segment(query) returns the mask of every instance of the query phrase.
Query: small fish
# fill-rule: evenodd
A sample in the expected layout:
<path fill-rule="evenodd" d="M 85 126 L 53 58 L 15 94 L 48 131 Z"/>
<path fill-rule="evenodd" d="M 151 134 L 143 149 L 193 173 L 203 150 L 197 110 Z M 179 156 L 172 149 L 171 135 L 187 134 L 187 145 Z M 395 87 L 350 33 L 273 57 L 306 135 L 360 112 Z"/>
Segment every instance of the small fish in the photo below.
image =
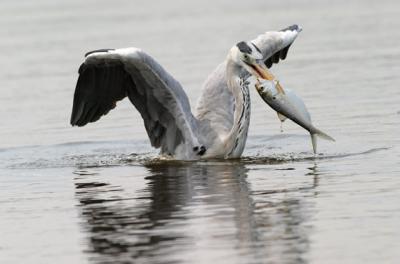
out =
<path fill-rule="evenodd" d="M 312 124 L 311 117 L 302 99 L 289 89 L 283 89 L 280 85 L 278 81 L 274 80 L 266 80 L 262 79 L 261 82 L 256 83 L 256 88 L 259 94 L 266 103 L 277 112 L 279 119 L 283 122 L 287 118 L 291 120 L 299 125 L 305 129 L 310 132 L 314 154 L 318 153 L 317 152 L 317 136 L 327 140 L 334 141 L 334 139 L 325 133 L 318 129 Z"/>

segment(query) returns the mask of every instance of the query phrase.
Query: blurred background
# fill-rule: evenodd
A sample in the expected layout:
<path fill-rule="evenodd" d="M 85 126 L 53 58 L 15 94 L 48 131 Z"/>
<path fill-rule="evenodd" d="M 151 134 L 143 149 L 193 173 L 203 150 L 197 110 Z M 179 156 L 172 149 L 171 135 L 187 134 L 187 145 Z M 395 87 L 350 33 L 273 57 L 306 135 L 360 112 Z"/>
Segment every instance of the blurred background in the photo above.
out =
<path fill-rule="evenodd" d="M 400 3 L 394 0 L 336 0 L 235 1 L 227 0 L 202 1 L 74 0 L 41 0 L 29 1 L 1 0 L 0 8 L 0 263 L 173 263 L 397 263 L 400 258 L 400 152 L 399 148 L 400 120 L 400 48 Z M 230 48 L 239 41 L 252 39 L 263 32 L 281 29 L 297 23 L 304 29 L 289 51 L 288 58 L 271 68 L 284 87 L 293 89 L 306 103 L 316 126 L 334 137 L 337 143 L 319 141 L 320 154 L 314 157 L 308 133 L 291 122 L 285 122 L 283 134 L 275 113 L 251 89 L 252 113 L 249 135 L 243 160 L 178 163 L 159 163 L 156 158 L 158 152 L 150 147 L 140 116 L 128 100 L 120 102 L 118 107 L 98 122 L 82 128 L 70 128 L 69 121 L 78 69 L 87 51 L 101 48 L 140 47 L 153 57 L 179 81 L 187 92 L 193 109 L 200 94 L 203 81 L 225 58 Z"/>

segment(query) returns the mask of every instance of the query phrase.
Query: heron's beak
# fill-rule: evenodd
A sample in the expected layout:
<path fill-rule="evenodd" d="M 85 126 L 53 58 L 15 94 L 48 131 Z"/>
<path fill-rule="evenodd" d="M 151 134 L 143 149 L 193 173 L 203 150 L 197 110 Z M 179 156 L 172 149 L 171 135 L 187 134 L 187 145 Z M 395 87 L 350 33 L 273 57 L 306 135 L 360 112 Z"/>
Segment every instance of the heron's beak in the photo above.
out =
<path fill-rule="evenodd" d="M 280 84 L 279 81 L 276 80 L 275 76 L 271 73 L 269 71 L 266 66 L 262 63 L 256 63 L 252 64 L 249 64 L 249 65 L 253 71 L 253 75 L 254 75 L 259 78 L 264 79 L 275 82 L 276 83 L 276 87 L 279 93 L 285 94 L 284 90 Z M 257 84 L 256 87 L 257 89 Z"/>
<path fill-rule="evenodd" d="M 275 78 L 269 71 L 266 66 L 261 63 L 255 63 L 253 64 L 249 64 L 249 65 L 253 71 L 253 75 L 254 75 L 259 78 L 265 79 L 271 81 L 273 81 Z"/>

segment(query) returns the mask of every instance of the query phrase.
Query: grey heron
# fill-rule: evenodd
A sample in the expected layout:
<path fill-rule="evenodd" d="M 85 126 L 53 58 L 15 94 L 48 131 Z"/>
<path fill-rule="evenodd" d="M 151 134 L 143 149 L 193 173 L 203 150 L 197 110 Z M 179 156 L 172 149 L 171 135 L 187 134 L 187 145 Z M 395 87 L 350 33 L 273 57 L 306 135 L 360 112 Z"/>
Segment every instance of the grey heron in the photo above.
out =
<path fill-rule="evenodd" d="M 85 54 L 85 59 L 79 69 L 79 76 L 75 90 L 71 120 L 71 126 L 82 126 L 98 120 L 116 106 L 116 102 L 128 97 L 131 102 L 141 114 L 151 145 L 156 148 L 160 148 L 161 154 L 187 160 L 205 158 L 237 158 L 241 156 L 246 142 L 250 119 L 250 106 L 249 83 L 248 78 L 252 75 L 259 76 L 274 64 L 286 58 L 290 46 L 294 41 L 301 30 L 299 26 L 293 25 L 279 31 L 269 31 L 250 41 L 242 41 L 231 48 L 225 61 L 212 72 L 203 85 L 203 92 L 196 109 L 196 114 L 192 113 L 188 98 L 181 85 L 149 55 L 137 48 L 109 49 L 104 49 L 92 51 Z"/>

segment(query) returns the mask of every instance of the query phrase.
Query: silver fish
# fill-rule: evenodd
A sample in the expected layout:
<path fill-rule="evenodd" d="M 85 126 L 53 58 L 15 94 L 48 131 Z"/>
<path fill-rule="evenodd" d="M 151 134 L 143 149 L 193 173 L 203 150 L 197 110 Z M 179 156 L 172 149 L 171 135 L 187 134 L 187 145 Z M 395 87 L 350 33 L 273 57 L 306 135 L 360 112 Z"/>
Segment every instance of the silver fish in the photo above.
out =
<path fill-rule="evenodd" d="M 277 112 L 279 119 L 283 122 L 287 118 L 291 120 L 310 132 L 311 138 L 314 153 L 317 154 L 317 136 L 326 140 L 335 141 L 332 137 L 318 129 L 312 124 L 311 117 L 302 99 L 289 89 L 284 89 L 280 86 L 279 82 L 275 80 L 271 81 L 262 79 L 256 83 L 256 88 L 259 94 L 266 103 L 273 109 Z"/>

